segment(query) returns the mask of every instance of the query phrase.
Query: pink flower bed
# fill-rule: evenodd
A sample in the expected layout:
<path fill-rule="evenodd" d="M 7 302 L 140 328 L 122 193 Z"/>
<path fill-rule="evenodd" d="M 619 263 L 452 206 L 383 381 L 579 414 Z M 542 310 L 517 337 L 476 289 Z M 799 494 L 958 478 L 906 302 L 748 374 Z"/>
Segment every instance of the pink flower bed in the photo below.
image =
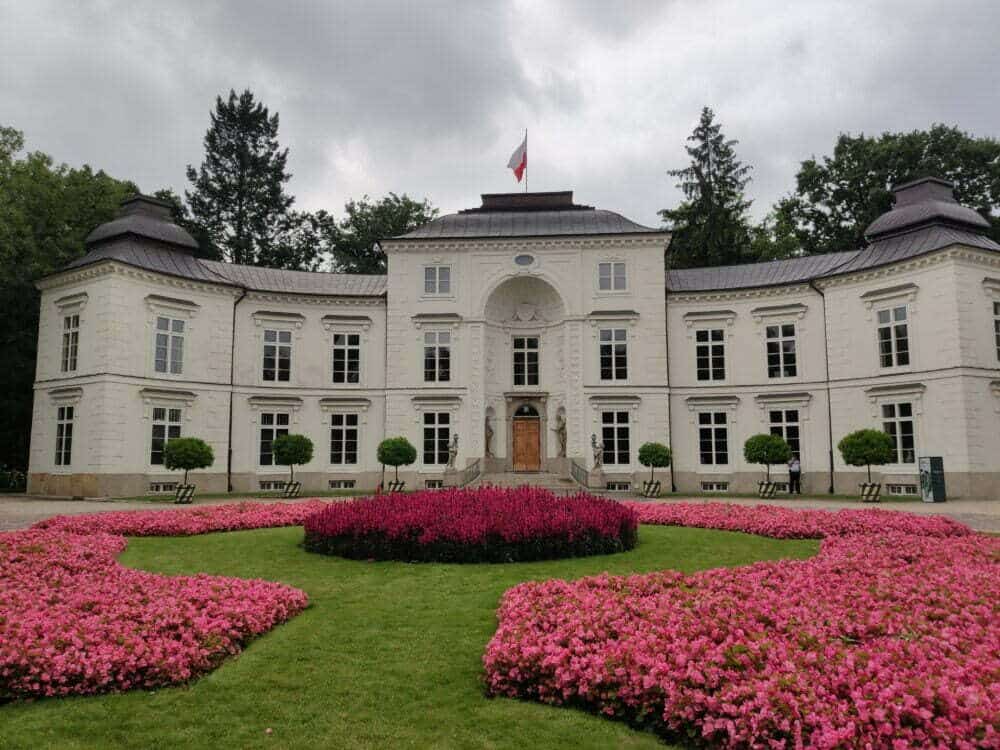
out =
<path fill-rule="evenodd" d="M 80 534 L 89 534 L 99 532 L 132 536 L 184 536 L 218 532 L 302 525 L 306 518 L 330 504 L 316 499 L 290 503 L 265 503 L 247 502 L 200 506 L 183 509 L 120 511 L 53 517 L 35 524 L 33 528 L 57 530 Z"/>
<path fill-rule="evenodd" d="M 297 524 L 324 504 L 314 501 L 292 504 L 240 504 L 180 510 L 125 512 L 59 517 L 37 524 L 37 528 L 0 534 L 0 701 L 30 697 L 88 694 L 183 683 L 216 667 L 225 657 L 238 653 L 246 642 L 298 614 L 308 605 L 306 593 L 283 584 L 206 575 L 166 576 L 125 568 L 115 558 L 126 546 L 124 535 L 180 535 Z"/>
<path fill-rule="evenodd" d="M 557 580 L 519 585 L 505 593 L 499 611 L 499 627 L 484 656 L 488 693 L 592 708 L 608 715 L 649 725 L 671 738 L 731 748 L 1000 748 L 1000 539 L 974 535 L 959 525 L 883 511 L 821 514 L 773 508 L 728 507 L 747 522 L 739 530 L 778 536 L 827 536 L 817 557 L 803 561 L 778 561 L 684 575 L 671 571 L 625 577 L 599 576 L 572 582 Z M 642 519 L 733 529 L 714 506 L 651 506 Z M 780 522 L 760 517 L 776 511 Z"/>
<path fill-rule="evenodd" d="M 583 493 L 570 497 L 557 496 L 547 490 L 525 486 L 514 489 L 491 487 L 385 495 L 329 505 L 305 521 L 305 546 L 312 551 L 362 559 L 397 559 L 419 561 L 468 562 L 503 562 L 546 559 L 616 552 L 635 547 L 637 524 L 635 512 L 619 503 Z"/>

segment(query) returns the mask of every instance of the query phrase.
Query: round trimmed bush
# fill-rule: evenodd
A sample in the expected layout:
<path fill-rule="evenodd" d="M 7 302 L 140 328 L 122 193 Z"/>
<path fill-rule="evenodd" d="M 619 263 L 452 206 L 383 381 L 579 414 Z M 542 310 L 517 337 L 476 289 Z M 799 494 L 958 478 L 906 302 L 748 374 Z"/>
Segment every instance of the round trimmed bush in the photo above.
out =
<path fill-rule="evenodd" d="M 634 511 L 614 501 L 581 493 L 574 496 L 557 496 L 546 490 L 530 487 L 509 488 L 485 487 L 386 495 L 333 504 L 305 519 L 305 548 L 310 551 L 356 559 L 465 563 L 502 563 L 607 554 L 633 549 L 637 541 L 637 516 Z"/>

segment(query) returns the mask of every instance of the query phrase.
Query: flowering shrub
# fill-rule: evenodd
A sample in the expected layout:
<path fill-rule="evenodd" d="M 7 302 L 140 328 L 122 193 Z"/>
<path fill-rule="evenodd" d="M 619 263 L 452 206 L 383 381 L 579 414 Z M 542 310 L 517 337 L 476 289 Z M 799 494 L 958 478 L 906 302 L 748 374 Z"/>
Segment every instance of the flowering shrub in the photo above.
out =
<path fill-rule="evenodd" d="M 626 577 L 599 576 L 571 582 L 557 580 L 519 585 L 505 593 L 498 613 L 499 627 L 484 656 L 489 694 L 528 697 L 548 703 L 581 705 L 652 727 L 671 738 L 733 748 L 819 748 L 1000 747 L 1000 540 L 971 534 L 962 525 L 883 511 L 827 513 L 715 505 L 638 507 L 643 521 L 735 529 L 781 537 L 826 536 L 818 556 L 806 561 L 779 561 L 685 575 L 670 571 Z M 728 522 L 721 512 L 732 513 L 743 522 Z"/>
<path fill-rule="evenodd" d="M 583 494 L 562 498 L 546 490 L 530 487 L 509 488 L 483 487 L 379 496 L 330 505 L 305 520 L 305 547 L 311 551 L 359 559 L 399 559 L 413 561 L 469 562 L 509 562 L 612 553 L 634 548 L 637 538 L 636 513 L 616 502 Z"/>
<path fill-rule="evenodd" d="M 266 503 L 244 502 L 180 509 L 141 511 L 123 511 L 67 516 L 56 516 L 35 524 L 33 528 L 58 530 L 81 534 L 89 534 L 98 532 L 134 536 L 183 536 L 217 532 L 301 525 L 305 518 L 328 505 L 319 499 L 291 503 Z"/>

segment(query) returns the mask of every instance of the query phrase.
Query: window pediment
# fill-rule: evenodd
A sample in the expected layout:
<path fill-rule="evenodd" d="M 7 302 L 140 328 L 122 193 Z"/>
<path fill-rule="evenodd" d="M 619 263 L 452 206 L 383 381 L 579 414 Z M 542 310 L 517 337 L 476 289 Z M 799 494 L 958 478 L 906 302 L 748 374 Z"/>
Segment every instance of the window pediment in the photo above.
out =
<path fill-rule="evenodd" d="M 61 405 L 73 405 L 79 402 L 83 393 L 83 387 L 65 387 L 54 389 L 49 391 L 49 398 L 55 403 Z"/>
<path fill-rule="evenodd" d="M 860 295 L 860 298 L 865 304 L 868 309 L 879 303 L 889 301 L 910 301 L 914 299 L 920 287 L 914 283 L 905 283 L 902 284 L 871 290 Z"/>
<path fill-rule="evenodd" d="M 69 313 L 77 313 L 82 311 L 88 301 L 89 295 L 85 292 L 81 292 L 58 298 L 54 303 L 59 310 L 64 314 Z"/>
<path fill-rule="evenodd" d="M 793 304 L 782 305 L 764 306 L 753 308 L 750 312 L 756 322 L 760 323 L 764 318 L 781 317 L 802 319 L 807 311 L 809 307 L 802 303 L 791 303 Z"/>

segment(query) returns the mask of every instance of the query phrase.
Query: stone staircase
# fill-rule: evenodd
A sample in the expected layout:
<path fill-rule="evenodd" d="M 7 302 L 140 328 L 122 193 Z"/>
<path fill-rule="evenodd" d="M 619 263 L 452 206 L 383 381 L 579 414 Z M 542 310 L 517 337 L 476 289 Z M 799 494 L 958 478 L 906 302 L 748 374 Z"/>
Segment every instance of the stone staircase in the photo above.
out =
<path fill-rule="evenodd" d="M 515 487 L 526 485 L 547 489 L 554 492 L 574 493 L 583 489 L 572 478 L 552 473 L 541 472 L 521 473 L 508 472 L 510 473 L 493 473 L 481 475 L 468 486 L 473 487 L 487 485 L 502 487 Z"/>

